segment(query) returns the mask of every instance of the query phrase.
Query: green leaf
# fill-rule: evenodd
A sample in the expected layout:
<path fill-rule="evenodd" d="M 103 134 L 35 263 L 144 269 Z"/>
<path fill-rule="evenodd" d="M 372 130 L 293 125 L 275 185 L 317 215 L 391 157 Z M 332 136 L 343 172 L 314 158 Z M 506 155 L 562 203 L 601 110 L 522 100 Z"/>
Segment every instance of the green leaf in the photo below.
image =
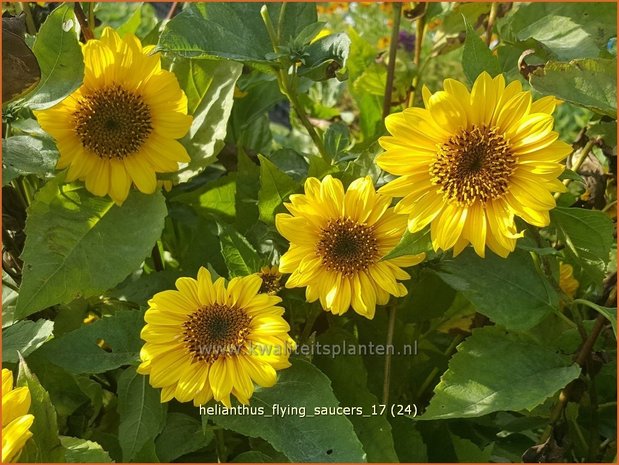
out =
<path fill-rule="evenodd" d="M 83 80 L 84 66 L 81 48 L 77 38 L 75 27 L 77 23 L 73 11 L 73 4 L 67 3 L 56 8 L 47 18 L 38 33 L 33 47 L 33 51 L 41 69 L 41 80 L 38 86 L 25 103 L 31 108 L 39 110 L 51 107 L 62 100 L 80 86 Z"/>
<path fill-rule="evenodd" d="M 259 216 L 258 205 L 258 198 L 260 173 L 260 169 L 243 151 L 239 151 L 238 157 L 237 186 L 235 200 L 236 211 L 239 213 L 236 216 L 236 225 L 238 230 L 243 233 L 250 229 L 257 221 Z"/>
<path fill-rule="evenodd" d="M 38 379 L 29 369 L 24 360 L 20 356 L 19 371 L 16 386 L 26 386 L 30 392 L 31 402 L 29 413 L 34 416 L 34 421 L 30 429 L 33 435 L 22 450 L 19 461 L 26 462 L 65 462 L 65 453 L 58 436 L 57 415 L 48 393 L 41 385 Z"/>
<path fill-rule="evenodd" d="M 292 462 L 358 462 L 365 461 L 365 454 L 349 420 L 344 416 L 323 415 L 311 416 L 315 414 L 315 409 L 338 406 L 338 402 L 331 389 L 328 378 L 311 364 L 299 359 L 293 359 L 291 367 L 282 371 L 275 387 L 265 389 L 257 389 L 251 400 L 252 407 L 263 407 L 265 415 L 252 416 L 250 422 L 245 416 L 231 415 L 215 415 L 211 417 L 215 423 L 223 427 L 251 437 L 260 437 L 266 440 L 277 450 L 283 452 Z M 279 406 L 305 407 L 307 416 L 293 415 L 266 417 L 273 414 L 273 407 L 276 403 Z"/>
<path fill-rule="evenodd" d="M 617 75 L 617 65 L 616 58 L 613 59 L 581 59 L 568 62 L 560 62 L 550 61 L 530 74 L 529 79 L 531 86 L 543 95 L 552 95 L 567 102 L 583 107 L 600 114 L 617 119 L 617 91 L 616 87 Z"/>
<path fill-rule="evenodd" d="M 387 260 L 407 255 L 413 255 L 425 252 L 429 254 L 433 254 L 432 249 L 430 233 L 430 229 L 429 227 L 415 233 L 410 233 L 407 229 L 404 233 L 398 245 L 388 254 L 382 260 Z"/>
<path fill-rule="evenodd" d="M 18 350 L 24 358 L 29 354 L 34 351 L 50 339 L 54 326 L 54 322 L 42 319 L 37 321 L 24 320 L 2 329 L 2 359 L 3 363 L 18 363 Z"/>
<path fill-rule="evenodd" d="M 521 52 L 527 49 L 532 49 L 543 59 L 571 60 L 577 58 L 597 58 L 606 52 L 608 42 L 611 38 L 616 36 L 616 26 L 617 8 L 615 3 L 591 2 L 560 3 L 534 2 L 520 5 L 513 14 L 507 16 L 500 33 L 503 40 L 514 45 L 519 48 Z"/>
<path fill-rule="evenodd" d="M 392 429 L 394 441 L 400 463 L 429 463 L 428 456 L 427 447 L 420 432 L 416 426 L 415 420 L 409 417 L 403 416 L 397 416 L 391 419 Z"/>
<path fill-rule="evenodd" d="M 551 222 L 556 227 L 559 238 L 566 244 L 566 253 L 582 266 L 586 271 L 597 279 L 602 279 L 606 266 L 610 258 L 610 251 L 614 240 L 613 233 L 615 227 L 611 219 L 601 211 L 588 210 L 580 208 L 558 207 L 550 211 Z"/>
<path fill-rule="evenodd" d="M 263 156 L 259 154 L 260 166 L 260 183 L 259 200 L 258 204 L 260 220 L 268 224 L 274 224 L 274 214 L 287 198 L 292 193 L 298 188 L 298 183 L 277 168 L 273 163 Z"/>
<path fill-rule="evenodd" d="M 117 311 L 113 316 L 105 317 L 68 333 L 45 344 L 38 352 L 45 356 L 48 360 L 74 374 L 89 373 L 101 373 L 125 365 L 135 363 L 139 360 L 139 354 L 142 344 L 139 335 L 144 324 L 143 313 L 139 311 Z M 111 350 L 108 352 L 97 345 L 102 339 Z"/>
<path fill-rule="evenodd" d="M 251 274 L 259 270 L 261 261 L 259 256 L 253 247 L 245 237 L 231 227 L 227 226 L 219 225 L 219 235 L 221 243 L 221 252 L 229 272 L 229 277 L 244 276 Z"/>
<path fill-rule="evenodd" d="M 40 177 L 44 177 L 53 172 L 59 155 L 55 145 L 48 139 L 41 140 L 30 136 L 16 136 L 6 139 L 2 139 L 2 186 L 6 186 L 9 182 L 18 177 L 29 174 L 34 174 Z"/>
<path fill-rule="evenodd" d="M 166 404 L 161 403 L 159 391 L 151 387 L 148 382 L 148 377 L 138 374 L 133 367 L 126 369 L 118 379 L 118 411 L 120 418 L 118 436 L 123 455 L 123 461 L 127 462 L 133 459 L 147 443 L 153 442 L 155 438 L 164 428 L 166 415 Z"/>
<path fill-rule="evenodd" d="M 26 241 L 22 257 L 24 261 L 24 274 L 16 309 L 16 318 L 22 318 L 54 304 L 68 302 L 80 296 L 89 297 L 113 287 L 138 268 L 160 236 L 167 211 L 163 197 L 160 193 L 145 195 L 133 190 L 121 208 L 107 198 L 94 197 L 83 188 L 73 185 L 61 185 L 62 180 L 57 178 L 45 185 L 37 194 L 29 209 L 26 225 Z"/>
<path fill-rule="evenodd" d="M 513 334 L 496 327 L 484 327 L 473 331 L 472 335 L 458 346 L 458 352 L 450 359 L 449 368 L 435 389 L 435 394 L 424 414 L 417 419 L 424 420 L 477 417 L 498 411 L 510 411 L 531 410 L 580 375 L 580 367 L 572 362 L 568 356 L 561 355 L 546 347 L 537 344 L 531 339 Z"/>
<path fill-rule="evenodd" d="M 462 438 L 453 434 L 451 434 L 452 443 L 459 463 L 472 463 L 470 462 L 486 463 L 490 462 L 494 443 L 492 443 L 482 449 L 469 439 Z"/>
<path fill-rule="evenodd" d="M 373 406 L 380 404 L 379 400 L 369 391 L 367 384 L 368 375 L 362 358 L 358 355 L 348 355 L 344 357 L 335 357 L 334 356 L 315 356 L 312 361 L 318 368 L 330 378 L 333 389 L 342 406 L 362 407 L 366 412 L 370 412 Z M 391 432 L 391 426 L 385 416 L 373 416 L 365 417 L 352 414 L 349 418 L 366 453 L 368 462 L 399 462 L 398 457 L 395 451 L 393 438 Z M 353 346 L 359 343 L 352 335 L 343 329 L 333 327 L 318 337 L 317 342 L 324 346 L 335 346 L 344 344 Z"/>
<path fill-rule="evenodd" d="M 350 132 L 348 126 L 340 122 L 331 124 L 325 133 L 324 140 L 325 149 L 332 159 L 335 159 L 350 146 Z"/>
<path fill-rule="evenodd" d="M 62 446 L 65 448 L 66 460 L 67 463 L 106 463 L 113 462 L 109 455 L 98 443 L 78 438 L 63 436 L 60 437 Z"/>
<path fill-rule="evenodd" d="M 587 136 L 590 138 L 599 138 L 609 147 L 615 147 L 617 144 L 617 125 L 616 121 L 598 121 L 591 125 L 587 130 Z"/>
<path fill-rule="evenodd" d="M 179 413 L 169 412 L 165 426 L 155 442 L 157 455 L 161 462 L 170 462 L 184 455 L 198 450 L 206 446 L 213 440 L 214 436 L 213 431 L 203 431 L 201 422 L 185 414 Z"/>
<path fill-rule="evenodd" d="M 208 3 L 199 5 L 191 4 L 169 22 L 160 38 L 158 49 L 185 57 L 217 58 L 244 62 L 268 70 L 269 60 L 265 57 L 274 50 L 260 13 L 263 4 L 257 3 Z M 308 3 L 288 3 L 286 8 L 282 23 L 284 28 L 280 33 L 281 38 L 285 41 L 298 35 L 304 27 L 317 21 L 315 5 Z M 282 4 L 270 3 L 268 9 L 272 22 L 278 25 L 279 11 Z"/>
<path fill-rule="evenodd" d="M 172 180 L 176 183 L 186 182 L 216 160 L 216 156 L 223 147 L 227 124 L 233 104 L 233 95 L 236 82 L 243 67 L 237 63 L 206 60 L 175 59 L 172 69 L 179 81 L 181 87 L 187 95 L 188 101 L 188 113 L 194 117 L 188 133 L 181 141 L 192 161 L 182 167 L 176 172 L 159 177 Z"/>
<path fill-rule="evenodd" d="M 347 78 L 346 63 L 349 53 L 351 42 L 348 36 L 344 33 L 336 33 L 319 39 L 308 46 L 305 51 L 304 63 L 298 68 L 298 74 L 316 81 L 320 81 L 336 77 L 341 81 Z"/>
<path fill-rule="evenodd" d="M 454 289 L 459 290 L 476 307 L 479 312 L 487 316 L 496 323 L 514 330 L 525 330 L 533 327 L 558 306 L 558 295 L 546 280 L 538 273 L 528 252 L 518 249 L 505 260 L 490 252 L 484 259 L 477 256 L 472 249 L 467 249 L 455 259 L 441 261 L 438 273 L 441 278 Z"/>
<path fill-rule="evenodd" d="M 208 183 L 195 190 L 171 197 L 174 202 L 181 202 L 191 206 L 199 213 L 206 216 L 208 219 L 212 219 L 212 214 L 229 222 L 234 221 L 236 216 L 235 203 L 236 205 L 235 197 L 237 188 L 236 179 L 236 173 L 230 173 Z"/>
<path fill-rule="evenodd" d="M 270 463 L 274 462 L 273 458 L 261 452 L 257 451 L 247 451 L 240 454 L 233 459 L 230 463 Z"/>
<path fill-rule="evenodd" d="M 466 37 L 462 54 L 462 64 L 464 73 L 468 81 L 472 84 L 480 74 L 484 71 L 488 72 L 493 77 L 501 73 L 501 68 L 497 58 L 492 53 L 488 47 L 478 35 L 478 34 L 465 19 Z"/>

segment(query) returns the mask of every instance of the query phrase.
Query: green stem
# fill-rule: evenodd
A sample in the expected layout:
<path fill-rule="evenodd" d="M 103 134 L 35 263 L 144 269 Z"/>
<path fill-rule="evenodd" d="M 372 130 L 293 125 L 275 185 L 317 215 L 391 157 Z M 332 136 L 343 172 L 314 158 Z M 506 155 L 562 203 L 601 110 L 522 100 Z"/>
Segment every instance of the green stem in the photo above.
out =
<path fill-rule="evenodd" d="M 30 6 L 28 2 L 17 2 L 21 9 L 25 13 L 26 27 L 28 34 L 34 36 L 37 32 L 36 27 L 33 16 Z"/>
<path fill-rule="evenodd" d="M 214 429 L 216 445 L 216 451 L 219 463 L 223 463 L 227 462 L 227 451 L 224 438 L 224 433 L 223 429 Z"/>
<path fill-rule="evenodd" d="M 5 280 L 2 280 L 3 287 L 4 286 L 5 286 L 19 293 L 19 288 L 11 283 Z"/>
<path fill-rule="evenodd" d="M 163 271 L 165 267 L 164 262 L 162 258 L 161 242 L 157 240 L 157 242 L 153 248 L 151 256 L 152 256 L 153 263 L 154 267 L 157 272 Z"/>
<path fill-rule="evenodd" d="M 280 90 L 287 98 L 302 124 L 306 129 L 315 146 L 316 146 L 322 158 L 331 164 L 331 159 L 326 151 L 322 140 L 311 123 L 295 93 L 296 69 L 295 65 L 287 63 L 284 59 L 280 58 L 280 67 L 277 71 L 277 77 Z M 274 52 L 278 54 L 279 40 L 279 36 L 273 26 L 268 10 L 267 5 L 262 6 L 260 13 L 271 41 Z M 283 22 L 282 10 L 284 10 L 284 2 L 280 11 L 280 16 L 279 20 Z M 290 68 L 293 71 L 291 75 L 287 74 Z"/>
<path fill-rule="evenodd" d="M 397 308 L 397 303 L 394 301 L 391 305 L 389 311 L 389 320 L 388 325 L 386 346 L 384 372 L 383 393 L 382 404 L 387 405 L 389 400 L 392 357 L 390 348 L 393 344 L 394 333 L 396 320 Z"/>
<path fill-rule="evenodd" d="M 423 394 L 438 374 L 439 372 L 439 368 L 435 367 L 426 378 L 419 389 L 417 393 L 417 399 L 420 399 Z M 446 357 L 450 356 L 457 346 L 465 337 L 459 333 L 452 341 L 448 348 L 446 349 L 444 353 Z"/>
<path fill-rule="evenodd" d="M 417 94 L 417 90 L 421 84 L 421 71 L 420 67 L 422 47 L 426 29 L 425 10 L 422 15 L 416 21 L 416 25 L 415 48 L 414 52 L 413 63 L 416 67 L 416 73 L 413 79 L 412 86 L 412 91 L 409 97 L 408 106 L 412 108 Z"/>
<path fill-rule="evenodd" d="M 389 53 L 389 61 L 387 70 L 386 85 L 383 106 L 383 118 L 389 115 L 391 109 L 391 105 L 393 90 L 395 70 L 397 49 L 399 41 L 399 34 L 402 6 L 402 2 L 393 3 L 393 12 L 394 16 L 393 21 L 393 25 Z"/>
<path fill-rule="evenodd" d="M 311 334 L 316 321 L 319 316 L 323 311 L 320 307 L 314 307 L 305 323 L 302 333 L 300 337 L 300 342 L 303 343 L 307 342 Z"/>
<path fill-rule="evenodd" d="M 585 145 L 581 151 L 579 157 L 576 162 L 571 168 L 573 172 L 577 173 L 587 158 L 593 147 L 596 145 L 597 141 L 596 139 L 590 139 Z M 565 179 L 563 182 L 564 185 L 567 186 L 572 182 L 572 179 Z M 557 199 L 560 197 L 561 193 L 558 192 L 554 194 L 554 198 Z"/>
<path fill-rule="evenodd" d="M 491 5 L 486 32 L 486 45 L 489 46 L 491 42 L 494 25 L 497 15 L 499 3 L 494 1 Z"/>

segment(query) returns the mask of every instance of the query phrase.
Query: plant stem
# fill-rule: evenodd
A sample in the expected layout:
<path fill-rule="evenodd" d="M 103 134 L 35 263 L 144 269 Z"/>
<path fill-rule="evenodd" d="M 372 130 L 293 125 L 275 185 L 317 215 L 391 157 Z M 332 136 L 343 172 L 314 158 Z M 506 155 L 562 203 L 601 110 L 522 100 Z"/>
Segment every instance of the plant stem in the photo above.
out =
<path fill-rule="evenodd" d="M 96 2 L 89 2 L 88 5 L 88 24 L 94 26 L 95 26 L 95 16 L 94 11 L 96 6 Z"/>
<path fill-rule="evenodd" d="M 94 35 L 87 20 L 84 12 L 80 3 L 81 2 L 74 2 L 74 11 L 82 32 L 83 36 L 86 41 L 94 39 Z"/>
<path fill-rule="evenodd" d="M 3 286 L 5 286 L 13 290 L 14 291 L 19 293 L 19 288 L 11 283 L 7 281 L 3 280 L 2 281 Z"/>
<path fill-rule="evenodd" d="M 579 366 L 584 367 L 593 347 L 603 328 L 606 320 L 603 315 L 598 315 L 595 321 L 591 332 L 581 347 L 575 359 L 575 361 Z M 568 394 L 565 388 L 560 393 L 558 402 L 555 405 L 550 416 L 550 421 L 548 426 L 540 439 L 539 443 L 542 444 L 549 438 L 556 423 L 560 417 L 569 400 Z"/>
<path fill-rule="evenodd" d="M 165 20 L 171 20 L 179 6 L 179 2 L 173 2 L 164 19 Z"/>
<path fill-rule="evenodd" d="M 590 139 L 585 145 L 581 151 L 579 157 L 576 162 L 571 168 L 573 172 L 577 173 L 587 158 L 593 147 L 596 145 L 597 141 L 596 139 Z M 572 179 L 565 179 L 563 182 L 564 185 L 567 186 L 571 183 Z M 560 197 L 561 193 L 558 192 L 554 194 L 554 198 L 557 199 Z"/>
<path fill-rule="evenodd" d="M 383 393 L 382 404 L 386 406 L 389 400 L 390 390 L 391 367 L 392 361 L 392 354 L 390 349 L 393 345 L 394 332 L 395 328 L 397 308 L 397 304 L 395 301 L 390 305 L 389 312 L 389 318 L 388 325 L 385 357 L 384 374 Z"/>
<path fill-rule="evenodd" d="M 28 2 L 17 2 L 21 9 L 25 13 L 26 27 L 28 34 L 34 36 L 37 32 L 36 27 L 30 6 Z"/>
<path fill-rule="evenodd" d="M 286 96 L 299 119 L 307 131 L 314 144 L 317 148 L 322 158 L 331 164 L 331 159 L 326 150 L 322 140 L 311 123 L 296 95 L 294 82 L 297 78 L 295 64 L 290 64 L 280 58 L 280 68 L 276 70 L 279 87 L 281 92 Z M 278 54 L 279 40 L 279 33 L 275 31 L 266 5 L 264 5 L 260 12 L 269 36 L 271 40 L 274 52 Z M 283 21 L 282 9 L 285 11 L 285 3 L 283 3 L 280 12 L 279 21 Z M 290 76 L 289 69 L 294 70 Z"/>
<path fill-rule="evenodd" d="M 224 439 L 224 433 L 223 429 L 217 429 L 213 431 L 215 434 L 216 450 L 218 461 L 219 463 L 223 463 L 227 462 L 227 452 Z"/>
<path fill-rule="evenodd" d="M 416 73 L 413 79 L 412 86 L 412 91 L 409 96 L 408 105 L 410 107 L 414 106 L 414 101 L 416 97 L 418 88 L 421 83 L 420 81 L 421 71 L 420 67 L 422 47 L 426 29 L 425 10 L 422 15 L 416 19 L 416 26 L 415 47 L 413 59 L 413 63 L 416 67 Z"/>
<path fill-rule="evenodd" d="M 420 399 L 423 394 L 437 375 L 439 371 L 439 368 L 435 367 L 426 378 L 420 387 L 417 393 L 417 399 Z M 463 335 L 458 334 L 452 341 L 448 348 L 446 349 L 444 353 L 446 357 L 449 357 L 456 347 L 463 339 Z"/>
<path fill-rule="evenodd" d="M 399 42 L 399 32 L 402 7 L 402 2 L 398 2 L 393 4 L 393 15 L 394 13 L 393 22 L 394 20 L 393 26 L 389 51 L 389 61 L 387 71 L 386 85 L 383 106 L 383 118 L 390 114 L 393 89 L 396 60 L 396 54 Z"/>
<path fill-rule="evenodd" d="M 494 25 L 497 15 L 499 3 L 493 2 L 491 5 L 486 32 L 486 39 L 485 41 L 487 46 L 490 46 Z"/>
<path fill-rule="evenodd" d="M 164 264 L 161 253 L 160 246 L 160 241 L 157 241 L 157 242 L 153 248 L 151 255 L 153 262 L 154 267 L 157 272 L 163 271 L 164 269 Z"/>

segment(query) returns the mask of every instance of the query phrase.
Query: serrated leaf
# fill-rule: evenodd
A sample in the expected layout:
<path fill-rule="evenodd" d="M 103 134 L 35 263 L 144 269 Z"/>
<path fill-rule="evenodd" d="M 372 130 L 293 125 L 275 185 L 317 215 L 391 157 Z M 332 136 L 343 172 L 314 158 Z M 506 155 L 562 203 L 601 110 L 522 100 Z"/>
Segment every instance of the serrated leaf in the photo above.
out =
<path fill-rule="evenodd" d="M 66 463 L 106 463 L 113 462 L 109 455 L 98 443 L 79 438 L 64 436 L 59 437 L 62 445 L 65 449 L 66 459 Z"/>
<path fill-rule="evenodd" d="M 102 373 L 129 364 L 136 363 L 139 359 L 139 354 L 142 344 L 139 335 L 144 324 L 143 313 L 139 311 L 123 311 L 119 310 L 112 316 L 103 318 L 57 338 L 44 345 L 37 353 L 42 355 L 55 364 L 74 374 L 89 373 Z M 105 350 L 97 344 L 102 340 L 111 351 Z M 80 354 L 79 358 L 74 354 Z"/>
<path fill-rule="evenodd" d="M 543 95 L 551 95 L 563 100 L 588 109 L 597 113 L 617 119 L 617 60 L 613 59 L 581 59 L 564 62 L 550 61 L 530 74 L 529 81 L 532 87 Z"/>
<path fill-rule="evenodd" d="M 73 3 L 59 5 L 48 17 L 37 34 L 33 49 L 41 70 L 41 79 L 39 85 L 30 95 L 25 104 L 31 108 L 39 110 L 51 107 L 62 100 L 81 85 L 83 79 L 84 65 L 81 48 L 78 41 L 76 31 L 77 22 L 73 12 Z"/>
<path fill-rule="evenodd" d="M 258 204 L 260 220 L 268 224 L 274 224 L 274 214 L 287 198 L 292 193 L 298 188 L 298 184 L 292 178 L 281 171 L 269 160 L 259 154 L 260 166 L 260 183 L 259 200 Z"/>
<path fill-rule="evenodd" d="M 332 123 L 324 134 L 324 142 L 325 148 L 330 157 L 333 159 L 337 158 L 340 154 L 348 148 L 350 144 L 350 132 L 347 125 L 340 123 Z"/>
<path fill-rule="evenodd" d="M 269 61 L 266 56 L 274 51 L 272 45 L 260 13 L 263 4 L 257 3 L 208 3 L 199 5 L 191 4 L 168 23 L 160 38 L 158 49 L 185 57 L 215 58 L 239 61 L 258 66 L 265 70 L 269 69 Z M 317 22 L 315 5 L 308 3 L 288 3 L 282 23 L 284 27 L 283 31 L 279 31 L 281 39 L 285 41 L 297 36 L 305 26 Z M 273 23 L 277 25 L 281 3 L 268 3 L 268 10 Z"/>
<path fill-rule="evenodd" d="M 609 260 L 610 251 L 614 240 L 613 235 L 614 225 L 611 219 L 601 211 L 588 210 L 580 208 L 558 207 L 550 211 L 552 225 L 556 227 L 560 239 L 565 243 L 567 253 L 571 256 L 592 276 L 601 279 L 604 274 L 606 264 Z"/>
<path fill-rule="evenodd" d="M 122 450 L 124 463 L 130 461 L 149 443 L 153 443 L 155 438 L 164 429 L 166 414 L 166 404 L 161 403 L 159 391 L 149 386 L 148 377 L 138 374 L 133 367 L 129 367 L 121 375 L 118 380 L 118 411 L 120 418 L 118 437 Z"/>
<path fill-rule="evenodd" d="M 187 95 L 188 101 L 188 113 L 193 116 L 192 124 L 187 135 L 180 140 L 186 149 L 191 159 L 189 163 L 181 167 L 177 172 L 159 176 L 163 179 L 173 180 L 176 184 L 185 182 L 202 171 L 209 165 L 215 161 L 217 155 L 223 147 L 227 129 L 227 124 L 233 104 L 233 95 L 236 82 L 243 67 L 237 63 L 206 60 L 193 60 L 180 58 L 175 60 L 172 69 L 179 81 L 181 87 Z"/>
<path fill-rule="evenodd" d="M 81 296 L 88 297 L 112 288 L 138 267 L 149 253 L 161 233 L 167 212 L 163 196 L 159 193 L 146 195 L 133 190 L 120 208 L 108 198 L 94 197 L 82 187 L 73 185 L 61 185 L 62 179 L 56 178 L 48 183 L 39 191 L 30 207 L 26 227 L 26 241 L 22 257 L 24 261 L 24 272 L 15 314 L 17 318 L 22 318 L 54 304 L 65 303 Z"/>
<path fill-rule="evenodd" d="M 473 83 L 480 74 L 484 71 L 488 72 L 493 77 L 501 73 L 501 69 L 498 60 L 492 53 L 488 47 L 478 35 L 478 34 L 465 20 L 466 33 L 466 37 L 462 54 L 462 64 L 464 73 L 469 83 Z"/>
<path fill-rule="evenodd" d="M 2 139 L 2 186 L 4 186 L 17 177 L 29 174 L 35 174 L 41 177 L 53 172 L 59 155 L 55 145 L 49 140 L 42 140 L 28 136 L 16 136 L 6 139 Z"/>
<path fill-rule="evenodd" d="M 260 437 L 266 440 L 277 450 L 283 452 L 292 462 L 361 462 L 366 460 L 366 456 L 349 420 L 344 416 L 321 415 L 302 418 L 296 414 L 280 417 L 253 416 L 249 422 L 245 416 L 229 415 L 216 415 L 211 417 L 214 422 L 223 427 L 251 437 Z M 299 359 L 293 359 L 291 367 L 282 371 L 276 385 L 271 388 L 256 390 L 251 399 L 251 407 L 264 407 L 265 414 L 272 415 L 273 405 L 305 407 L 307 415 L 313 415 L 315 408 L 338 406 L 338 402 L 331 389 L 329 379 L 311 364 Z"/>
<path fill-rule="evenodd" d="M 308 46 L 305 50 L 306 56 L 303 64 L 299 67 L 298 74 L 316 81 L 320 81 L 336 77 L 341 81 L 347 78 L 346 65 L 351 43 L 350 38 L 344 33 L 332 34 L 317 40 Z"/>
<path fill-rule="evenodd" d="M 538 273 L 528 252 L 517 249 L 505 260 L 492 253 L 487 254 L 485 258 L 478 257 L 471 248 L 452 260 L 443 260 L 438 271 L 439 276 L 454 289 L 462 292 L 467 299 L 475 306 L 477 310 L 499 324 L 514 330 L 526 330 L 536 325 L 558 305 L 558 295 L 546 280 Z"/>
<path fill-rule="evenodd" d="M 259 270 L 261 261 L 259 256 L 253 247 L 245 237 L 231 227 L 227 226 L 219 225 L 219 236 L 221 244 L 221 252 L 228 269 L 230 278 L 237 276 L 243 276 L 251 274 Z"/>
<path fill-rule="evenodd" d="M 57 415 L 48 393 L 42 386 L 36 376 L 31 372 L 23 358 L 20 358 L 18 375 L 16 386 L 26 386 L 30 392 L 31 402 L 29 413 L 35 417 L 30 430 L 33 434 L 32 438 L 27 442 L 20 455 L 20 462 L 65 462 L 65 453 L 58 436 Z"/>
<path fill-rule="evenodd" d="M 18 363 L 18 351 L 25 357 L 38 348 L 50 339 L 54 326 L 54 322 L 42 319 L 35 322 L 30 320 L 26 320 L 20 321 L 10 326 L 3 328 L 2 333 L 2 359 L 3 363 Z"/>
<path fill-rule="evenodd" d="M 473 331 L 472 335 L 458 346 L 458 351 L 450 360 L 448 369 L 441 378 L 428 407 L 419 420 L 477 417 L 498 411 L 510 411 L 531 410 L 580 375 L 580 367 L 572 362 L 568 356 L 562 355 L 525 337 L 512 334 L 495 327 L 484 327 Z"/>
<path fill-rule="evenodd" d="M 213 431 L 203 431 L 200 421 L 185 414 L 173 412 L 170 412 L 167 417 L 165 426 L 155 442 L 157 455 L 161 462 L 170 462 L 184 455 L 200 449 L 206 446 L 213 440 L 214 436 Z"/>

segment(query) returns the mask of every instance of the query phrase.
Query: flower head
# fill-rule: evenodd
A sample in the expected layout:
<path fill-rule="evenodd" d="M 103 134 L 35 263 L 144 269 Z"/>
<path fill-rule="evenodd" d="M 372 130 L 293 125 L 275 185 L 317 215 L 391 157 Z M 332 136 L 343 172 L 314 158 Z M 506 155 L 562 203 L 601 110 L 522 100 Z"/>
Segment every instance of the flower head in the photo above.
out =
<path fill-rule="evenodd" d="M 266 293 L 270 295 L 277 294 L 281 288 L 281 279 L 282 275 L 277 266 L 265 266 L 256 274 L 262 279 L 262 285 L 260 289 L 260 293 Z"/>
<path fill-rule="evenodd" d="M 492 79 L 485 71 L 477 79 L 470 93 L 464 84 L 452 79 L 444 80 L 444 90 L 433 94 L 426 88 L 422 89 L 425 108 L 410 108 L 386 118 L 386 126 L 391 135 L 378 140 L 386 151 L 377 157 L 377 164 L 386 171 L 400 177 L 382 187 L 380 192 L 402 198 L 395 208 L 396 213 L 408 214 L 408 229 L 415 233 L 430 224 L 433 248 L 447 250 L 453 248 L 456 256 L 471 242 L 477 254 L 484 257 L 486 246 L 503 258 L 514 250 L 517 238 L 523 235 L 515 230 L 514 216 L 518 216 L 531 224 L 542 227 L 549 224 L 549 210 L 556 206 L 552 192 L 565 192 L 565 187 L 557 178 L 565 168 L 560 162 L 571 152 L 571 146 L 558 140 L 558 133 L 553 130 L 553 112 L 557 102 L 554 97 L 545 97 L 533 102 L 530 91 L 524 91 L 517 80 L 506 85 L 502 75 Z"/>
<path fill-rule="evenodd" d="M 161 68 L 160 54 L 152 52 L 153 47 L 143 47 L 135 36 L 128 34 L 122 39 L 112 28 L 105 28 L 100 40 L 91 40 L 82 46 L 85 68 L 83 84 L 63 101 L 49 109 L 35 112 L 41 127 L 55 138 L 60 155 L 57 169 L 68 168 L 66 181 L 84 180 L 88 190 L 98 196 L 109 195 L 119 205 L 125 200 L 133 183 L 142 193 L 153 193 L 157 187 L 156 173 L 178 171 L 178 162 L 189 162 L 189 156 L 177 139 L 185 135 L 191 123 L 191 117 L 187 115 L 187 99 L 173 74 Z"/>
<path fill-rule="evenodd" d="M 11 371 L 7 369 L 2 369 L 2 463 L 14 462 L 17 460 L 22 449 L 27 441 L 33 434 L 28 430 L 32 425 L 34 420 L 34 416 L 28 413 L 31 402 L 31 397 L 28 387 L 13 388 L 13 375 Z"/>
<path fill-rule="evenodd" d="M 398 257 L 394 259 L 383 259 L 399 242 L 406 226 L 406 218 L 395 214 L 390 206 L 391 198 L 376 193 L 370 176 L 353 181 L 345 193 L 341 180 L 328 176 L 321 181 L 309 177 L 305 183 L 305 195 L 290 195 L 290 203 L 284 204 L 291 214 L 277 214 L 276 219 L 276 228 L 290 243 L 290 248 L 280 259 L 280 271 L 291 274 L 286 283 L 286 287 L 306 287 L 306 297 L 309 302 L 319 300 L 325 310 L 340 315 L 346 312 L 350 306 L 358 313 L 370 319 L 374 317 L 376 304 L 386 304 L 391 294 L 399 298 L 407 293 L 405 286 L 397 281 L 410 278 L 409 274 L 399 268 L 418 264 L 425 258 L 425 254 Z"/>
<path fill-rule="evenodd" d="M 289 367 L 288 357 L 294 342 L 288 335 L 289 325 L 283 318 L 284 309 L 276 305 L 281 301 L 280 297 L 258 293 L 263 281 L 256 275 L 232 278 L 226 287 L 224 279 L 219 277 L 214 283 L 206 268 L 200 268 L 197 279 L 181 278 L 176 281 L 176 289 L 160 292 L 151 299 L 145 315 L 146 324 L 140 335 L 146 342 L 141 351 L 141 363 L 137 372 L 150 375 L 150 385 L 161 389 L 161 401 L 166 402 L 174 398 L 182 402 L 193 400 L 194 405 L 204 404 L 212 398 L 229 407 L 232 394 L 242 403 L 247 404 L 254 391 L 254 382 L 266 388 L 276 384 L 276 370 Z"/>

